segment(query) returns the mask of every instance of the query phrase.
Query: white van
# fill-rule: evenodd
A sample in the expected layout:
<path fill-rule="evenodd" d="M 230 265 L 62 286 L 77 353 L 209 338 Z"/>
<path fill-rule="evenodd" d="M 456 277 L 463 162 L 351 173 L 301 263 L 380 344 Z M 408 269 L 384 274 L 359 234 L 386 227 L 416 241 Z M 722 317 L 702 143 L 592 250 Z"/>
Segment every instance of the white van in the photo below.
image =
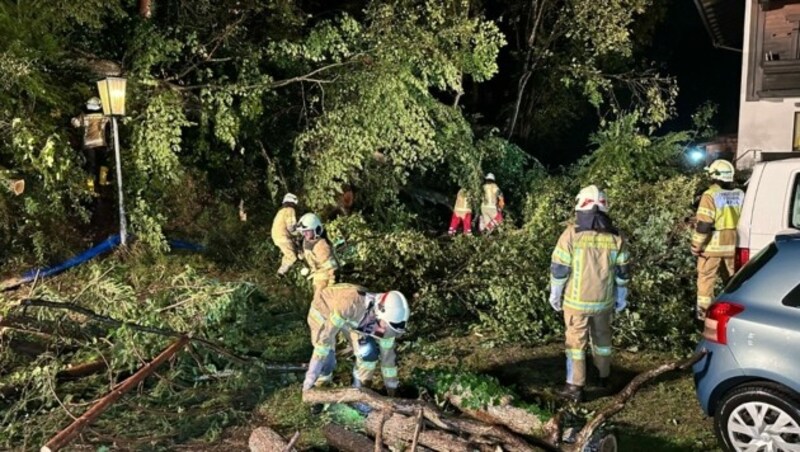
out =
<path fill-rule="evenodd" d="M 770 244 L 778 233 L 791 229 L 800 230 L 800 155 L 773 161 L 764 161 L 755 165 L 747 188 L 741 217 L 738 226 L 738 244 L 736 252 L 736 268 L 738 269 L 763 248 Z M 769 158 L 767 154 L 762 154 L 765 160 Z"/>

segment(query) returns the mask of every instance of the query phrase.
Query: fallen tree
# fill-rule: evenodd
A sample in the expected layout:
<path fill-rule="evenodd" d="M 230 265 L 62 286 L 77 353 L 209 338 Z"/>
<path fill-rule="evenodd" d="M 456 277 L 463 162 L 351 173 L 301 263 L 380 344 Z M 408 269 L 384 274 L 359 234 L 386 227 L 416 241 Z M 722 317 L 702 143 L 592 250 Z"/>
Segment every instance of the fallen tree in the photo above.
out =
<path fill-rule="evenodd" d="M 470 419 L 447 414 L 427 401 L 387 397 L 365 388 L 353 388 L 329 390 L 313 389 L 303 392 L 303 401 L 312 404 L 358 403 L 368 405 L 372 410 L 363 422 L 366 432 L 376 438 L 376 442 L 395 449 L 409 448 L 413 450 L 418 447 L 455 452 L 476 450 L 481 451 L 532 451 L 537 450 L 574 452 L 590 450 L 616 451 L 617 445 L 614 436 L 602 431 L 602 425 L 625 407 L 627 403 L 645 384 L 670 371 L 687 369 L 704 357 L 708 351 L 700 350 L 689 358 L 665 364 L 636 376 L 608 405 L 601 409 L 579 429 L 569 429 L 569 433 L 562 435 L 568 410 L 564 408 L 544 422 L 537 413 L 513 406 L 509 397 L 502 397 L 489 403 L 475 405 L 474 394 L 457 382 L 447 388 L 447 400 Z M 349 441 L 364 447 L 363 437 L 343 434 L 340 427 L 328 426 L 330 444 L 336 448 L 335 442 L 343 445 L 342 450 L 353 450 Z"/>

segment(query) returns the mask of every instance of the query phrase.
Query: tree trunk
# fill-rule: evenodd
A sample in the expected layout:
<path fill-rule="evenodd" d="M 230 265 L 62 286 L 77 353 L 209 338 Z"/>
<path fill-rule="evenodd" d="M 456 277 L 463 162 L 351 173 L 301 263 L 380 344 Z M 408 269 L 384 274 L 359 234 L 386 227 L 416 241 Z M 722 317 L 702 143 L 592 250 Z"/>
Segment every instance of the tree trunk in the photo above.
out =
<path fill-rule="evenodd" d="M 477 445 L 455 435 L 436 430 L 420 431 L 418 444 L 436 451 L 449 452 L 470 452 L 476 450 L 491 452 L 497 448 L 485 444 Z M 417 423 L 416 419 L 398 414 L 392 414 L 383 424 L 383 442 L 388 446 L 398 449 L 406 449 L 413 441 Z M 365 424 L 366 431 L 373 436 L 377 436 L 379 430 L 382 413 L 374 410 L 367 418 Z"/>
<path fill-rule="evenodd" d="M 336 424 L 326 424 L 322 430 L 323 434 L 328 444 L 334 448 L 342 452 L 363 452 L 372 450 L 373 446 L 373 441 L 363 435 L 352 432 Z"/>
<path fill-rule="evenodd" d="M 520 434 L 540 437 L 543 433 L 545 424 L 535 415 L 523 409 L 506 404 L 486 406 L 477 409 L 469 408 L 465 402 L 470 396 L 470 392 L 459 387 L 452 392 L 448 392 L 446 396 L 449 402 L 465 414 L 487 424 L 504 425 L 514 432 Z"/>
<path fill-rule="evenodd" d="M 284 451 L 290 444 L 280 435 L 278 433 L 267 427 L 259 427 L 253 430 L 249 438 L 249 450 L 252 452 L 275 452 Z M 297 450 L 292 447 L 290 450 Z"/>

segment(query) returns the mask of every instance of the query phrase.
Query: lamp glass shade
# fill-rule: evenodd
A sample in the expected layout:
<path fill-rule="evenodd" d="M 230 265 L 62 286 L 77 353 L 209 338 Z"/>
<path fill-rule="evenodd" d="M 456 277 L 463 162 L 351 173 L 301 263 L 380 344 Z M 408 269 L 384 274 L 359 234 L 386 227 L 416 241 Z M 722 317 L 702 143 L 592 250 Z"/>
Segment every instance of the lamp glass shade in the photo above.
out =
<path fill-rule="evenodd" d="M 114 116 L 125 116 L 125 110 L 126 84 L 126 78 L 114 77 L 109 77 L 97 82 L 98 91 L 101 99 L 103 111 L 105 115 Z"/>

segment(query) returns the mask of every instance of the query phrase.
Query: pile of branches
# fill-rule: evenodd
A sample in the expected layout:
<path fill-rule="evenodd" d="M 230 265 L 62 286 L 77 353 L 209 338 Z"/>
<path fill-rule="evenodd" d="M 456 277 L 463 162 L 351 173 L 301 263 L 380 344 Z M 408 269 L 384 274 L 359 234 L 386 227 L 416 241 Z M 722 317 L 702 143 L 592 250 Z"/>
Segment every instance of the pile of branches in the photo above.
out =
<path fill-rule="evenodd" d="M 646 383 L 669 371 L 687 369 L 702 358 L 706 352 L 701 350 L 688 359 L 665 364 L 637 376 L 603 408 L 596 413 L 579 429 L 565 428 L 568 412 L 564 408 L 546 421 L 528 410 L 511 405 L 507 399 L 476 407 L 469 403 L 470 394 L 460 387 L 446 393 L 447 401 L 459 411 L 450 415 L 428 401 L 383 396 L 369 389 L 357 388 L 327 390 L 313 389 L 303 393 L 303 401 L 309 404 L 357 404 L 371 408 L 363 421 L 363 432 L 356 432 L 336 423 L 327 424 L 323 430 L 326 440 L 332 448 L 345 452 L 381 451 L 394 450 L 467 452 L 475 451 L 488 452 L 506 451 L 515 452 L 548 451 L 595 451 L 612 452 L 617 450 L 616 437 L 602 428 L 603 424 L 624 408 L 628 400 Z M 262 427 L 253 432 L 250 443 L 252 452 L 279 450 L 291 451 L 298 434 L 288 443 L 274 432 Z"/>

